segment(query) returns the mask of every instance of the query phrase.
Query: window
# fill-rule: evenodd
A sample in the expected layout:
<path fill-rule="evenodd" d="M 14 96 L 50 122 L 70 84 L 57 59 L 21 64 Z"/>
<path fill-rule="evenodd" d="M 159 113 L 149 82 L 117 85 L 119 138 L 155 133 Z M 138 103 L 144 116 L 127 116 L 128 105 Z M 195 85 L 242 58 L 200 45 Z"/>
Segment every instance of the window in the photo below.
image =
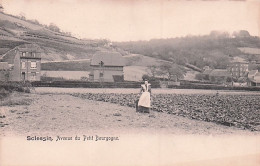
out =
<path fill-rule="evenodd" d="M 31 57 L 36 57 L 36 53 L 34 52 L 32 52 L 30 53 Z"/>
<path fill-rule="evenodd" d="M 36 80 L 36 72 L 32 72 L 31 75 L 31 80 Z"/>
<path fill-rule="evenodd" d="M 37 63 L 35 62 L 31 62 L 31 69 L 36 69 L 37 67 Z"/>
<path fill-rule="evenodd" d="M 103 76 L 103 73 L 100 73 L 100 78 L 104 77 Z"/>
<path fill-rule="evenodd" d="M 22 62 L 21 67 L 22 65 L 22 69 L 26 69 L 26 62 Z"/>
<path fill-rule="evenodd" d="M 22 56 L 25 57 L 26 53 L 24 52 L 22 52 Z"/>

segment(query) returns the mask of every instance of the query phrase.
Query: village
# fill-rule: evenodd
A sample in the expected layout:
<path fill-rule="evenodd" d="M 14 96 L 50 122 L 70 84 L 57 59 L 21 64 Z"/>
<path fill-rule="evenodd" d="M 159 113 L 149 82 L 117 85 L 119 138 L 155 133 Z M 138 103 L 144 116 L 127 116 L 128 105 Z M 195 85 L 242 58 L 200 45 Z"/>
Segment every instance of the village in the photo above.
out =
<path fill-rule="evenodd" d="M 23 82 L 27 81 L 31 82 L 40 81 L 44 81 L 41 69 L 41 57 L 43 52 L 39 45 L 35 44 L 24 44 L 14 48 L 6 53 L 0 57 L 0 75 L 1 81 L 10 81 Z M 260 72 L 257 70 L 252 70 L 252 66 L 260 65 L 260 61 L 248 61 L 240 57 L 237 56 L 233 57 L 229 57 L 230 61 L 226 68 L 227 69 L 213 69 L 208 66 L 204 66 L 195 76 L 195 80 L 198 82 L 206 82 L 212 84 L 216 84 L 225 86 L 248 87 L 255 87 L 260 86 Z M 86 70 L 89 74 L 83 76 L 84 80 L 83 81 L 81 77 L 77 79 L 67 79 L 67 80 L 91 82 L 119 82 L 130 81 L 124 79 L 125 77 L 124 69 L 125 65 L 125 60 L 122 55 L 118 52 L 114 51 L 99 51 L 94 54 L 90 61 L 91 70 Z M 135 76 L 137 82 L 142 81 L 144 75 L 147 75 L 149 77 L 153 77 L 149 73 L 142 75 L 139 74 L 139 78 Z M 166 85 L 171 85 L 173 84 L 177 86 L 181 84 L 174 83 L 174 81 L 169 79 L 166 81 Z M 158 76 L 157 75 L 157 79 L 164 83 L 162 77 Z M 66 71 L 63 71 L 64 77 L 66 77 Z M 185 76 L 186 73 L 182 74 Z M 182 81 L 180 80 L 174 80 L 177 81 Z M 156 77 L 152 79 L 156 79 Z"/>

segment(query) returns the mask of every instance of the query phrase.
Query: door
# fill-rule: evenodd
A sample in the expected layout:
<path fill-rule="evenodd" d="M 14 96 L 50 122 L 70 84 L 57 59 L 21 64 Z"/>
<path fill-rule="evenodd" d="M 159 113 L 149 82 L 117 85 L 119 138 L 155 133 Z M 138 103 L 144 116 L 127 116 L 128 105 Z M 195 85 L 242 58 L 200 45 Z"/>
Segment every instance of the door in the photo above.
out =
<path fill-rule="evenodd" d="M 25 81 L 25 72 L 22 72 L 22 81 Z"/>

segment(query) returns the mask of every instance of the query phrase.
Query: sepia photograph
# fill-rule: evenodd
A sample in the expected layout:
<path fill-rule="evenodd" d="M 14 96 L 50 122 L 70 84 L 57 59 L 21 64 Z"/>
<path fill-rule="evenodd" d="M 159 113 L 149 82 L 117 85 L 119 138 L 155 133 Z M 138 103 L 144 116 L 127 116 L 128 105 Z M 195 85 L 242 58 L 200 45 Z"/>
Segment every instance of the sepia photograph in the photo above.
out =
<path fill-rule="evenodd" d="M 168 165 L 181 166 L 260 166 L 260 1 L 256 0 L 0 0 L 0 166 L 56 166 L 91 165 L 104 166 L 108 165 L 119 166 L 164 166 Z"/>

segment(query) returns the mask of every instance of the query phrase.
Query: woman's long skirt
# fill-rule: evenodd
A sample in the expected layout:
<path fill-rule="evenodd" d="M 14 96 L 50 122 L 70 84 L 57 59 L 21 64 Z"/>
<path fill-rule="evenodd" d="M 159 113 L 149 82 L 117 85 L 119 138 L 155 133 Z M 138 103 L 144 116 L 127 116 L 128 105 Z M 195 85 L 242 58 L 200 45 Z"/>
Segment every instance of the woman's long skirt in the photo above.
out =
<path fill-rule="evenodd" d="M 143 92 L 138 102 L 138 111 L 141 112 L 145 112 L 149 113 L 149 109 L 151 105 L 150 94 L 149 92 Z"/>

